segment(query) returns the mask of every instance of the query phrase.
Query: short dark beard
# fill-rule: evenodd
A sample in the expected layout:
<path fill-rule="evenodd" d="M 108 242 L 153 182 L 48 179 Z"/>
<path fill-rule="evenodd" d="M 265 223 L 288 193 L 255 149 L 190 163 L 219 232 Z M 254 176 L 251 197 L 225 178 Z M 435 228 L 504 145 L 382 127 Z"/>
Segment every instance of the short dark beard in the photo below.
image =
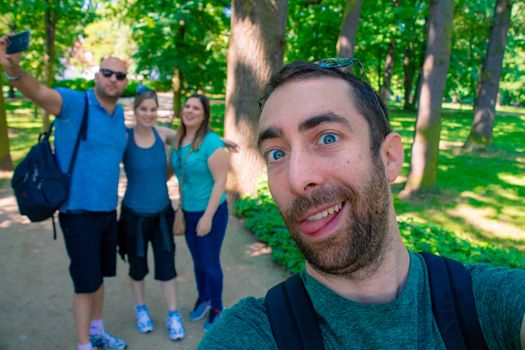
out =
<path fill-rule="evenodd" d="M 335 275 L 350 275 L 358 271 L 371 273 L 379 266 L 383 259 L 385 249 L 389 242 L 388 228 L 390 199 L 388 183 L 385 176 L 384 167 L 379 155 L 373 155 L 373 165 L 370 171 L 370 179 L 364 188 L 356 189 L 346 186 L 339 185 L 316 189 L 308 197 L 304 196 L 295 199 L 290 209 L 286 210 L 282 215 L 293 237 L 309 264 L 323 273 Z M 308 240 L 300 233 L 299 222 L 306 212 L 312 208 L 329 203 L 335 204 L 344 202 L 349 211 L 349 216 L 343 219 L 345 223 L 343 228 L 326 239 L 318 242 Z"/>

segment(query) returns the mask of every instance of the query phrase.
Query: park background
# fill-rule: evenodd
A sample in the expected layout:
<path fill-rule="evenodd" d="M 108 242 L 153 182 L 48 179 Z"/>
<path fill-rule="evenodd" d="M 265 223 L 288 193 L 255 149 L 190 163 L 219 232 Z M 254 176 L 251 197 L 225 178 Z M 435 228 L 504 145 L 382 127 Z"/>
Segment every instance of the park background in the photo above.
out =
<path fill-rule="evenodd" d="M 239 143 L 242 151 L 233 155 L 228 184 L 234 203 L 235 213 L 258 238 L 271 246 L 273 259 L 287 271 L 298 271 L 304 262 L 269 195 L 264 176 L 264 164 L 255 146 L 255 128 L 260 113 L 257 101 L 268 78 L 284 64 L 296 60 L 313 60 L 336 56 L 357 57 L 363 63 L 368 80 L 388 106 L 392 127 L 403 136 L 406 158 L 402 173 L 392 188 L 402 234 L 409 248 L 447 255 L 465 262 L 482 262 L 525 269 L 525 109 L 521 108 L 525 101 L 525 3 L 508 0 L 388 0 L 366 1 L 356 0 L 180 1 L 0 0 L 0 33 L 31 31 L 31 46 L 22 59 L 22 67 L 49 86 L 63 86 L 82 90 L 90 87 L 100 59 L 108 55 L 122 56 L 129 64 L 129 86 L 123 97 L 132 97 L 138 84 L 143 84 L 162 93 L 170 99 L 170 110 L 160 121 L 176 126 L 184 97 L 197 90 L 208 95 L 213 99 L 213 128 L 221 134 Z M 12 171 L 53 118 L 45 114 L 8 85 L 3 73 L 0 82 L 0 185 L 7 188 Z M 354 65 L 354 74 L 364 78 L 363 71 Z"/>

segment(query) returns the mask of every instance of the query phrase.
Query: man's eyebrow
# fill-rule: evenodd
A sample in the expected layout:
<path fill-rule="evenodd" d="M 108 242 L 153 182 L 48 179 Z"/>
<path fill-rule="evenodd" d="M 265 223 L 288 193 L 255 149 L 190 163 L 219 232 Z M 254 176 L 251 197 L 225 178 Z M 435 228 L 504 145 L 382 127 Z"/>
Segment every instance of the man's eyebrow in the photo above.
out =
<path fill-rule="evenodd" d="M 300 132 L 304 132 L 310 129 L 314 128 L 323 123 L 328 122 L 334 122 L 343 124 L 347 126 L 350 126 L 348 119 L 334 113 L 330 112 L 324 113 L 319 115 L 313 116 L 305 120 L 299 124 L 298 131 Z"/>
<path fill-rule="evenodd" d="M 257 148 L 260 149 L 260 147 L 263 141 L 268 140 L 266 139 L 278 138 L 282 136 L 282 132 L 280 128 L 273 127 L 269 127 L 260 133 L 257 140 Z"/>

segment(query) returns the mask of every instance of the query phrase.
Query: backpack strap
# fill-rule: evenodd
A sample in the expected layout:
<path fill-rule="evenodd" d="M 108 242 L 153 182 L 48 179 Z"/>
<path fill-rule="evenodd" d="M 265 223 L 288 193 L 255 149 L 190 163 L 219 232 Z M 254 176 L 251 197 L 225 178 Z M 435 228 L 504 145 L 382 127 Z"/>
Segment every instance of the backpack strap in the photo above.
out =
<path fill-rule="evenodd" d="M 315 311 L 299 274 L 294 275 L 270 289 L 266 295 L 265 302 L 266 309 L 273 335 L 277 343 L 278 349 L 295 350 L 303 349 L 308 350 L 322 350 L 324 347 L 320 330 L 316 317 Z"/>
<path fill-rule="evenodd" d="M 87 128 L 88 122 L 89 106 L 88 95 L 87 90 L 84 95 L 85 104 L 84 105 L 83 115 L 76 141 L 72 156 L 67 174 L 70 177 L 72 173 L 76 159 L 79 146 L 81 138 L 84 142 L 87 138 Z M 51 125 L 50 130 L 51 130 L 53 125 Z"/>
<path fill-rule="evenodd" d="M 454 260 L 437 256 L 426 252 L 421 253 L 425 261 L 429 277 L 429 281 L 433 314 L 444 343 L 447 349 L 488 349 L 484 336 L 481 329 L 477 315 L 472 288 L 470 272 L 460 263 Z"/>

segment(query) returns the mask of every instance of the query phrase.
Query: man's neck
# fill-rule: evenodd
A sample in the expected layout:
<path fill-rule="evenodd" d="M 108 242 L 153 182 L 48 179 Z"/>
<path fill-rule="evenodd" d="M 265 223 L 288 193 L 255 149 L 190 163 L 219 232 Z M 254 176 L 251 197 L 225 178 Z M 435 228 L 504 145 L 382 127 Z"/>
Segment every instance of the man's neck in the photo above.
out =
<path fill-rule="evenodd" d="M 95 88 L 94 92 L 96 97 L 98 101 L 102 106 L 108 113 L 108 114 L 113 115 L 113 114 L 115 110 L 118 99 L 119 98 L 105 98 L 99 94 L 97 92 Z"/>
<path fill-rule="evenodd" d="M 410 257 L 408 252 L 402 241 L 397 225 L 396 232 L 392 232 L 393 236 L 389 246 L 384 253 L 382 261 L 375 267 L 371 271 L 361 270 L 355 272 L 350 275 L 333 275 L 324 273 L 317 270 L 307 262 L 306 265 L 306 271 L 316 280 L 342 297 L 358 302 L 367 304 L 380 303 L 386 303 L 396 298 L 404 286 L 408 275 Z"/>

